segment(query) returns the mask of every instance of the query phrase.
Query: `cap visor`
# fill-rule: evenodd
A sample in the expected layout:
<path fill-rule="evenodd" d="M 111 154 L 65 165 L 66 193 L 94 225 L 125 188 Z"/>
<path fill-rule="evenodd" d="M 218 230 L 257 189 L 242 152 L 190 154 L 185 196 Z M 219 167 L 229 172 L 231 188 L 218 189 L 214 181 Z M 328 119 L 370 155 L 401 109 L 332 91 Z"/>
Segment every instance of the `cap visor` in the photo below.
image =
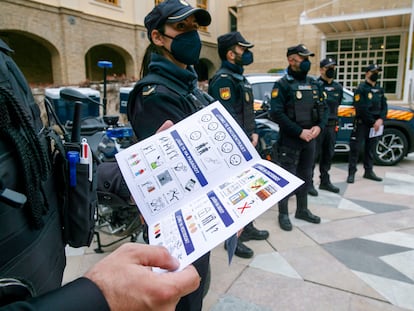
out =
<path fill-rule="evenodd" d="M 238 42 L 238 46 L 239 45 L 243 47 L 250 48 L 254 47 L 254 44 L 247 42 Z"/>
<path fill-rule="evenodd" d="M 194 14 L 198 24 L 201 26 L 208 26 L 211 22 L 211 17 L 208 11 L 198 8 L 192 8 L 189 10 L 186 9 L 181 11 L 176 12 L 176 14 L 177 15 L 168 17 L 167 21 L 165 22 L 169 23 L 173 23 L 181 21 L 185 19 L 189 16 Z"/>
<path fill-rule="evenodd" d="M 329 62 L 322 67 L 324 67 L 333 66 L 331 65 L 336 65 L 336 62 Z"/>
<path fill-rule="evenodd" d="M 308 51 L 309 52 L 299 52 L 296 54 L 303 56 L 314 56 L 316 55 L 312 52 Z"/>

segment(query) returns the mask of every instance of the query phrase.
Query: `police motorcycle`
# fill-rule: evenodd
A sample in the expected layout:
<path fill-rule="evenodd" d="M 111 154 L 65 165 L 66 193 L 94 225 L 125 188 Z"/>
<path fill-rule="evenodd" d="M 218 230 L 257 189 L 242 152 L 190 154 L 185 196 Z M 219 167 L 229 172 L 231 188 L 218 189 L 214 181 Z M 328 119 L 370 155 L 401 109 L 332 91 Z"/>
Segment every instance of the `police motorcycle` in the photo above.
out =
<path fill-rule="evenodd" d="M 127 238 L 130 238 L 131 242 L 135 242 L 139 234 L 144 231 L 144 222 L 138 211 L 137 207 L 130 195 L 129 191 L 123 179 L 115 158 L 115 154 L 123 149 L 128 147 L 135 142 L 133 131 L 130 126 L 119 124 L 119 116 L 87 117 L 82 119 L 79 126 L 75 124 L 76 120 L 80 119 L 80 112 L 75 107 L 75 113 L 73 121 L 67 121 L 64 125 L 60 124 L 62 131 L 66 132 L 71 131 L 72 133 L 78 131 L 82 142 L 88 144 L 93 156 L 97 163 L 97 188 L 98 204 L 95 213 L 95 235 L 97 239 L 97 247 L 94 252 L 102 253 L 104 247 L 107 247 Z M 60 97 L 67 102 L 80 106 L 87 104 L 90 105 L 102 105 L 101 103 L 87 96 L 73 88 L 64 88 L 60 90 Z M 107 244 L 102 244 L 100 233 L 107 235 L 116 237 L 116 240 Z"/>
<path fill-rule="evenodd" d="M 262 158 L 271 161 L 276 162 L 276 151 L 274 148 L 279 136 L 279 128 L 278 124 L 270 120 L 269 116 L 270 102 L 270 97 L 268 94 L 264 94 L 264 100 L 260 103 L 258 103 L 259 109 L 255 111 L 255 118 L 256 128 L 259 138 L 257 149 L 259 153 Z M 256 102 L 260 100 L 255 100 Z"/>

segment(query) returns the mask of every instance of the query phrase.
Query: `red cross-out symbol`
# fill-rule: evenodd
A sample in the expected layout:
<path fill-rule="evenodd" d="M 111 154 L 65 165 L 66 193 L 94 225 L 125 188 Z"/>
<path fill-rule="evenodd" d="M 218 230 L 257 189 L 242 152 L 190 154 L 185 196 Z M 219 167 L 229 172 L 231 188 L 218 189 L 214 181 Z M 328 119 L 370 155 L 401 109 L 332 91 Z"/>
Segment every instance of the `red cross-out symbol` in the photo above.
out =
<path fill-rule="evenodd" d="M 242 214 L 246 208 L 251 208 L 251 204 L 250 206 L 246 201 L 242 207 L 238 207 L 238 210 L 242 210 L 239 212 Z"/>

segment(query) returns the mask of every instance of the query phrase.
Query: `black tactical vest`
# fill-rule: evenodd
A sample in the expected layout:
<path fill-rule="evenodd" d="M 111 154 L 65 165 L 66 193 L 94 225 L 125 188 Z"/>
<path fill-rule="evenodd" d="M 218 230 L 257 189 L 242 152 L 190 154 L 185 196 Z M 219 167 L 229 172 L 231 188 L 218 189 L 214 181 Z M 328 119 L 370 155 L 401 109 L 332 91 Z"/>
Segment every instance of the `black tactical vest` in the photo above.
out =
<path fill-rule="evenodd" d="M 376 117 L 380 116 L 381 111 L 381 107 L 384 95 L 383 89 L 375 88 L 371 88 L 368 93 L 367 95 L 368 105 L 368 110 Z"/>
<path fill-rule="evenodd" d="M 310 128 L 319 122 L 319 118 L 318 107 L 318 103 L 320 99 L 320 93 L 319 88 L 314 79 L 307 77 L 305 81 L 299 81 L 295 79 L 287 79 L 289 86 L 290 93 L 289 95 L 289 99 L 287 103 L 287 114 L 291 120 L 295 122 L 303 128 Z"/>

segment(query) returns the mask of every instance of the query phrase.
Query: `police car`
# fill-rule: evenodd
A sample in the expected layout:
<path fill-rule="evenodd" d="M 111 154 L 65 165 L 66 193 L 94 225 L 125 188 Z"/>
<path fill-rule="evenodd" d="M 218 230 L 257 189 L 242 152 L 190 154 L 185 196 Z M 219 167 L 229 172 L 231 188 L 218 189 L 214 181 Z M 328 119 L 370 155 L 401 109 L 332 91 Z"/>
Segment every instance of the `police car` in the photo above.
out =
<path fill-rule="evenodd" d="M 408 153 L 414 152 L 414 110 L 406 107 L 402 107 L 388 104 L 388 110 L 387 117 L 384 123 L 384 133 L 375 147 L 374 158 L 377 165 L 391 166 L 401 161 Z M 281 78 L 282 74 L 247 74 L 246 77 L 252 86 L 255 99 L 254 105 L 257 117 L 256 120 L 259 130 L 269 137 L 269 132 L 278 130 L 277 125 L 271 124 L 264 120 L 266 114 L 263 108 L 269 105 L 270 97 L 274 82 Z M 338 109 L 339 127 L 335 148 L 335 153 L 346 153 L 350 151 L 349 141 L 353 126 L 353 122 L 355 114 L 355 110 L 353 106 L 353 92 L 345 88 L 342 102 Z M 276 139 L 277 135 L 276 133 L 269 142 L 271 143 Z"/>

